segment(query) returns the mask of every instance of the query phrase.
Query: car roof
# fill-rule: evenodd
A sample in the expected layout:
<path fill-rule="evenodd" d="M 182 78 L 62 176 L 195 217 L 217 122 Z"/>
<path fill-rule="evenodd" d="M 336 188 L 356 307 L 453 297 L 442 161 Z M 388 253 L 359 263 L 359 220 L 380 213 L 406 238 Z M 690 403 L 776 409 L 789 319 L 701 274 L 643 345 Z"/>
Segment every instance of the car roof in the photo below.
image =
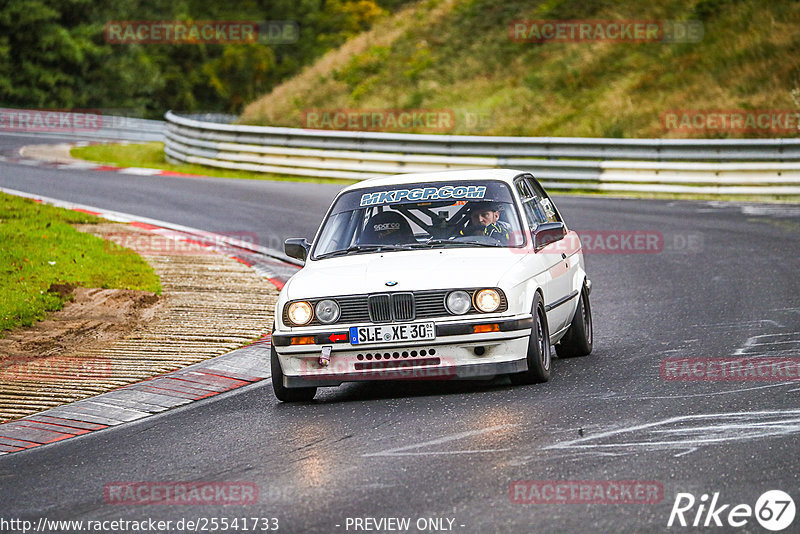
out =
<path fill-rule="evenodd" d="M 480 181 L 485 180 L 499 180 L 509 183 L 516 177 L 527 172 L 521 170 L 488 168 L 488 169 L 454 170 L 426 173 L 417 173 L 382 176 L 367 179 L 347 187 L 344 191 L 348 191 L 366 188 L 424 182 L 444 182 L 464 180 Z"/>

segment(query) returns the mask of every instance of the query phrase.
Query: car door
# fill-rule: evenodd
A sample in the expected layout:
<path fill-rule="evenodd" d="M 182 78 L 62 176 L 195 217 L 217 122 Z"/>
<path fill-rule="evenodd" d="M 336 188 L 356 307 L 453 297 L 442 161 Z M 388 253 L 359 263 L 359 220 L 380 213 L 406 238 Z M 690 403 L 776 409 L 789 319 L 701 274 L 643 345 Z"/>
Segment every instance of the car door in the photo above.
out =
<path fill-rule="evenodd" d="M 547 270 L 543 289 L 545 305 L 550 333 L 555 334 L 568 324 L 574 311 L 570 297 L 574 291 L 573 284 L 574 275 L 578 262 L 572 256 L 571 245 L 566 241 L 562 240 L 549 244 L 534 254 L 544 260 Z M 549 222 L 563 222 L 553 204 L 540 185 L 532 176 L 526 175 L 517 179 L 515 184 L 523 204 L 523 209 L 532 234 L 538 225 Z"/>

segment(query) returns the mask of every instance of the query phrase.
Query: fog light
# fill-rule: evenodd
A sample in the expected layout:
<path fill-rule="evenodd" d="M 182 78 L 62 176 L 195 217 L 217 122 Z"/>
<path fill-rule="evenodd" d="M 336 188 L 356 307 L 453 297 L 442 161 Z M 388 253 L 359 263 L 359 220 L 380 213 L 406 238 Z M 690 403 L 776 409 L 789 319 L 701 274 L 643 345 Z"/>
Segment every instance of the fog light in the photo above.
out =
<path fill-rule="evenodd" d="M 486 324 L 482 325 L 473 325 L 473 333 L 479 333 L 498 332 L 500 331 L 499 324 Z"/>
<path fill-rule="evenodd" d="M 291 345 L 306 345 L 315 343 L 315 338 L 312 336 L 304 336 L 300 337 L 291 337 Z"/>

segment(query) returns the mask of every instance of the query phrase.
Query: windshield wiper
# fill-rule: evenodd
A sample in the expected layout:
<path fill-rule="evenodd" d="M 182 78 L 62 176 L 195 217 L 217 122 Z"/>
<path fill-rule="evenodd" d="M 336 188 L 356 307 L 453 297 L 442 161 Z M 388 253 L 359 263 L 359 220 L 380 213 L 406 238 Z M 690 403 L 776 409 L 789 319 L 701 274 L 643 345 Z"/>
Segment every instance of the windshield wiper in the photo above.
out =
<path fill-rule="evenodd" d="M 503 247 L 505 246 L 499 243 L 489 243 L 471 240 L 471 241 L 438 239 L 431 239 L 424 243 L 419 244 L 419 247 L 438 246 L 446 246 L 450 245 L 461 246 L 472 246 L 495 247 Z"/>
<path fill-rule="evenodd" d="M 397 250 L 412 250 L 412 247 L 408 245 L 390 245 L 354 245 L 346 249 L 338 250 L 330 252 L 317 256 L 317 259 L 321 259 L 325 258 L 345 255 L 353 253 L 390 251 Z"/>

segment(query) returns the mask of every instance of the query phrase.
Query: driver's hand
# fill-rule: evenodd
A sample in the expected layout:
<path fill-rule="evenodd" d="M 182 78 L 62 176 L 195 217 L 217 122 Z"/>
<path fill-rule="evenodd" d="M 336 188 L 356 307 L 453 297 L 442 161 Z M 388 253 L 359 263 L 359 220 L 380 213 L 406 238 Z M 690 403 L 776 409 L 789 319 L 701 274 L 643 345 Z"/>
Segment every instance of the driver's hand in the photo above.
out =
<path fill-rule="evenodd" d="M 484 235 L 485 228 L 482 225 L 470 224 L 458 233 L 462 236 L 471 236 Z"/>

